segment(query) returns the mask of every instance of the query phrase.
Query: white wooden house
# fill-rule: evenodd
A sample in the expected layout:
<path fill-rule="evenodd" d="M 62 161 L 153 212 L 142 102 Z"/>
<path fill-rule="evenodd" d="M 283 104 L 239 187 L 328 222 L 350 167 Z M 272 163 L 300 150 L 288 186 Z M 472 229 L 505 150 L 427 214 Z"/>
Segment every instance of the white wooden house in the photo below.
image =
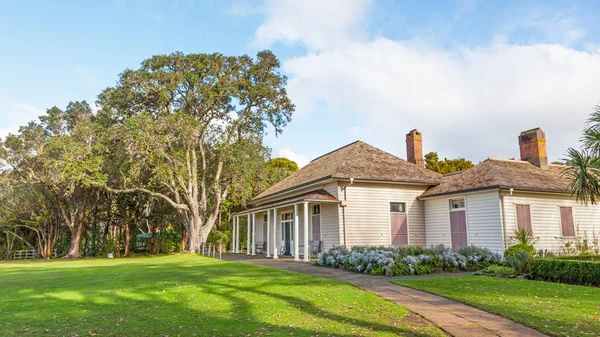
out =
<path fill-rule="evenodd" d="M 488 159 L 468 170 L 444 176 L 424 168 L 421 133 L 415 129 L 407 134 L 407 161 L 360 141 L 352 143 L 315 159 L 298 171 L 265 191 L 252 200 L 251 207 L 235 215 L 233 251 L 240 252 L 240 224 L 247 224 L 249 254 L 263 253 L 276 258 L 281 254 L 308 261 L 310 254 L 340 245 L 348 246 L 363 245 L 389 246 L 411 244 L 423 246 L 442 244 L 453 247 L 472 244 L 501 252 L 510 245 L 515 228 L 528 227 L 539 240 L 536 249 L 558 250 L 577 236 L 591 235 L 600 230 L 600 206 L 581 205 L 572 198 L 568 188 L 568 181 L 562 176 L 563 166 L 547 164 L 545 134 L 539 128 L 522 132 L 519 138 L 521 160 Z"/>

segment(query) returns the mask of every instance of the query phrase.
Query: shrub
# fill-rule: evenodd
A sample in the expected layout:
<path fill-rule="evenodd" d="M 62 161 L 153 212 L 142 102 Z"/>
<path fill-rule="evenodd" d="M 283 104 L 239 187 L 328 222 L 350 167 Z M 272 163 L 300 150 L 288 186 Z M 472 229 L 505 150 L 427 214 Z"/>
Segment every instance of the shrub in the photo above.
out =
<path fill-rule="evenodd" d="M 316 264 L 323 266 L 341 268 L 351 271 L 376 275 L 422 275 L 442 270 L 451 271 L 478 269 L 493 263 L 501 263 L 501 256 L 486 249 L 473 246 L 464 247 L 458 251 L 468 255 L 468 257 L 457 252 L 450 250 L 442 245 L 424 249 L 417 246 L 385 247 L 363 246 L 355 246 L 350 250 L 341 246 L 319 253 Z"/>
<path fill-rule="evenodd" d="M 562 259 L 537 259 L 531 262 L 531 277 L 535 279 L 554 282 L 581 285 L 589 285 L 600 286 L 600 261 L 578 261 Z"/>
<path fill-rule="evenodd" d="M 455 252 L 466 257 L 468 267 L 472 269 L 477 269 L 486 267 L 493 264 L 500 264 L 502 261 L 502 257 L 500 254 L 492 252 L 491 250 L 473 245 L 468 246 L 464 246 L 460 248 Z"/>
<path fill-rule="evenodd" d="M 181 237 L 180 233 L 172 232 L 160 232 L 157 238 L 158 240 L 159 254 L 171 254 L 179 252 L 182 250 Z"/>
<path fill-rule="evenodd" d="M 509 277 L 517 275 L 514 269 L 510 267 L 494 265 L 491 265 L 487 267 L 475 274 L 480 275 L 488 275 L 492 276 Z"/>
<path fill-rule="evenodd" d="M 319 253 L 317 260 L 317 264 L 321 266 L 326 266 L 338 268 L 338 267 L 342 266 L 346 256 L 349 252 L 346 247 L 342 246 L 337 246 L 326 251 Z"/>
<path fill-rule="evenodd" d="M 523 250 L 516 250 L 513 254 L 505 257 L 505 265 L 514 269 L 516 273 L 523 274 L 529 273 L 532 260 L 533 260 L 533 256 L 530 252 Z"/>
<path fill-rule="evenodd" d="M 517 251 L 523 251 L 527 252 L 532 256 L 536 254 L 536 252 L 533 246 L 531 245 L 517 244 L 510 247 L 504 251 L 504 258 L 506 258 L 509 256 L 514 256 Z"/>

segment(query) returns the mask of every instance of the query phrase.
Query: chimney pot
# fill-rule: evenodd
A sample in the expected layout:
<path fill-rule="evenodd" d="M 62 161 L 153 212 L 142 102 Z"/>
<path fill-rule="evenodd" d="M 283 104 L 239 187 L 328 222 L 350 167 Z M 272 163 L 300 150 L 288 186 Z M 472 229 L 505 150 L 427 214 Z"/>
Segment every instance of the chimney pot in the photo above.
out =
<path fill-rule="evenodd" d="M 519 142 L 521 160 L 530 162 L 532 164 L 544 169 L 548 169 L 548 162 L 546 146 L 546 139 L 545 134 L 539 127 L 537 128 L 521 132 L 518 138 Z"/>
<path fill-rule="evenodd" d="M 423 156 L 422 143 L 422 136 L 421 132 L 416 129 L 412 129 L 406 136 L 406 141 L 407 161 L 408 161 L 421 167 L 425 167 Z"/>

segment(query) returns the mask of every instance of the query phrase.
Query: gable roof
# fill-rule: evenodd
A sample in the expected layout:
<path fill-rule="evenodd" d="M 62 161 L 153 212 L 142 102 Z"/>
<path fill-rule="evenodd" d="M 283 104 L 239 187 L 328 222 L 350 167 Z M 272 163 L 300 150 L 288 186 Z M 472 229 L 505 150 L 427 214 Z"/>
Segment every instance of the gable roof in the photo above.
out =
<path fill-rule="evenodd" d="M 352 178 L 362 180 L 387 181 L 414 183 L 420 183 L 434 185 L 441 181 L 442 175 L 418 166 L 405 160 L 360 141 L 357 141 L 314 159 L 307 165 L 255 197 L 253 202 L 291 189 L 332 178 Z"/>
<path fill-rule="evenodd" d="M 570 193 L 567 179 L 562 176 L 564 166 L 560 165 L 549 165 L 548 169 L 542 169 L 528 162 L 524 161 L 494 159 L 490 158 L 468 170 L 445 175 L 439 185 L 430 188 L 419 197 L 422 198 L 466 192 L 488 189 L 501 188 L 520 190 L 559 193 Z"/>

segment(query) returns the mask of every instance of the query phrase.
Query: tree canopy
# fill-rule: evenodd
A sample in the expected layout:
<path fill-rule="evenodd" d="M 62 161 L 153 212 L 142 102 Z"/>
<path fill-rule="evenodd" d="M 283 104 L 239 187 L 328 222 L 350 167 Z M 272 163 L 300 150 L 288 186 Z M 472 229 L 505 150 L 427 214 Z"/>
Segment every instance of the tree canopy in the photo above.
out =
<path fill-rule="evenodd" d="M 437 152 L 430 152 L 425 155 L 425 167 L 430 170 L 443 174 L 460 171 L 466 170 L 473 167 L 473 163 L 470 161 L 463 158 L 452 159 L 444 158 L 443 160 L 439 160 Z"/>
<path fill-rule="evenodd" d="M 270 130 L 278 135 L 291 119 L 295 108 L 286 91 L 287 78 L 279 72 L 280 62 L 271 51 L 260 51 L 256 57 L 177 53 L 154 56 L 143 61 L 139 69 L 128 69 L 121 73 L 115 86 L 102 90 L 97 99 L 98 112 L 94 113 L 87 102 L 72 102 L 63 110 L 53 106 L 42 116 L 0 142 L 0 157 L 4 163 L 2 175 L 4 181 L 0 196 L 9 207 L 1 207 L 0 224 L 9 228 L 26 228 L 38 242 L 47 242 L 41 251 L 65 250 L 65 257 L 75 258 L 93 251 L 120 250 L 127 256 L 136 234 L 148 233 L 154 241 L 161 231 L 177 231 L 185 250 L 196 253 L 206 241 L 212 229 L 223 221 L 223 215 L 243 206 L 257 193 L 297 170 L 297 164 L 283 158 L 270 159 L 270 149 L 263 144 L 263 137 Z"/>

